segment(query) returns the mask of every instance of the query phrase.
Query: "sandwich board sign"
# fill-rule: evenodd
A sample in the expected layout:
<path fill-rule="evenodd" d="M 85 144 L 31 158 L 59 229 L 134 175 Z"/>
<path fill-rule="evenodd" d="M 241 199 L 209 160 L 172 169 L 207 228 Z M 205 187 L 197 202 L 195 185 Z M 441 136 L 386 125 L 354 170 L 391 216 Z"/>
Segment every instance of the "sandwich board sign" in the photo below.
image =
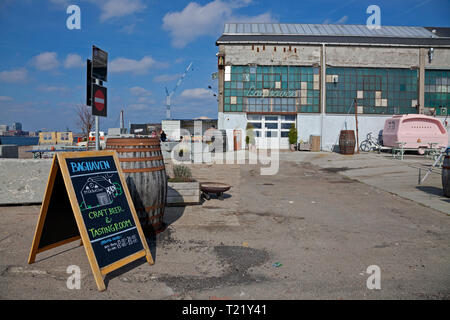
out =
<path fill-rule="evenodd" d="M 28 261 L 29 264 L 34 263 L 37 254 L 64 244 L 80 239 L 88 258 L 98 288 L 101 292 L 106 289 L 103 276 L 129 263 L 145 256 L 149 264 L 154 264 L 152 257 L 140 224 L 115 151 L 103 151 L 69 152 L 57 152 L 54 156 Z"/>

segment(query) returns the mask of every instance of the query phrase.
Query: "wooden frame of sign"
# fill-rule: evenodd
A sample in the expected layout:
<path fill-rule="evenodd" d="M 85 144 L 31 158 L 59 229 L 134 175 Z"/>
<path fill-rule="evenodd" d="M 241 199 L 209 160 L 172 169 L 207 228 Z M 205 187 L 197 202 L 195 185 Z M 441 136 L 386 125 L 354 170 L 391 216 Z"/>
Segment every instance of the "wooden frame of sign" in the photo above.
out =
<path fill-rule="evenodd" d="M 150 266 L 154 263 L 131 198 L 117 155 L 116 151 L 87 151 L 85 152 L 58 152 L 54 156 L 28 261 L 29 264 L 34 263 L 38 253 L 81 239 L 80 245 L 84 246 L 98 288 L 101 292 L 106 289 L 103 276 L 129 263 L 145 256 Z"/>

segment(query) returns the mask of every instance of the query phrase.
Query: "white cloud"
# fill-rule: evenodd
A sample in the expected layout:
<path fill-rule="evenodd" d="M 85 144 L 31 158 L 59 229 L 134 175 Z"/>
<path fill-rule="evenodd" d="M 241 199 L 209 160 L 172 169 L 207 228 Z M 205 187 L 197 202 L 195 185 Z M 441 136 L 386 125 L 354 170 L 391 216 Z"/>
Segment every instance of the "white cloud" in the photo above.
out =
<path fill-rule="evenodd" d="M 183 75 L 179 74 L 171 74 L 173 75 L 167 74 L 162 74 L 153 78 L 153 81 L 156 82 L 168 82 L 173 81 L 178 79 Z"/>
<path fill-rule="evenodd" d="M 70 0 L 48 0 L 52 3 L 59 6 L 68 6 L 70 2 Z"/>
<path fill-rule="evenodd" d="M 74 68 L 81 67 L 85 66 L 85 63 L 81 57 L 77 54 L 68 54 L 64 62 L 64 67 L 67 68 Z"/>
<path fill-rule="evenodd" d="M 132 24 L 123 26 L 120 30 L 120 32 L 128 34 L 130 34 L 134 33 L 135 27 L 136 27 L 136 23 L 134 23 Z"/>
<path fill-rule="evenodd" d="M 156 101 L 155 100 L 145 96 L 141 96 L 143 97 L 139 97 L 138 100 L 139 103 L 152 104 L 154 104 Z"/>
<path fill-rule="evenodd" d="M 183 91 L 180 95 L 181 97 L 189 99 L 203 100 L 204 99 L 215 99 L 213 96 L 212 92 L 206 89 L 202 88 L 195 88 L 193 89 L 187 89 Z"/>
<path fill-rule="evenodd" d="M 346 15 L 344 15 L 344 16 L 340 18 L 340 19 L 335 22 L 338 24 L 343 24 L 348 20 L 348 16 Z"/>
<path fill-rule="evenodd" d="M 27 80 L 28 74 L 27 70 L 24 68 L 19 68 L 21 69 L 17 69 L 8 71 L 4 71 L 0 72 L 0 79 L 1 81 L 13 83 L 18 82 L 22 82 Z"/>
<path fill-rule="evenodd" d="M 248 22 L 273 22 L 277 20 L 269 13 L 270 12 L 251 17 L 247 16 L 240 16 L 235 14 L 235 10 L 249 5 L 251 1 L 245 0 L 238 0 L 226 2 L 222 0 L 215 0 L 202 6 L 195 2 L 190 2 L 182 11 L 176 12 L 169 12 L 163 18 L 163 29 L 170 32 L 172 39 L 172 45 L 177 48 L 182 48 L 200 36 L 209 35 L 217 35 L 222 31 L 224 23 L 228 21 L 239 22 L 243 21 Z"/>
<path fill-rule="evenodd" d="M 111 61 L 108 68 L 111 73 L 119 73 L 130 72 L 134 74 L 144 74 L 148 72 L 148 69 L 156 64 L 156 62 L 153 58 L 149 56 L 145 56 L 140 60 L 136 60 L 120 57 L 115 59 Z"/>
<path fill-rule="evenodd" d="M 72 91 L 70 88 L 62 86 L 50 86 L 42 85 L 37 88 L 40 91 L 49 93 L 66 94 L 70 93 Z"/>
<path fill-rule="evenodd" d="M 151 94 L 152 93 L 148 90 L 144 88 L 137 86 L 136 86 L 129 89 L 132 95 L 137 96 L 141 96 L 139 97 L 146 96 L 150 96 Z"/>
<path fill-rule="evenodd" d="M 12 101 L 13 99 L 12 97 L 6 96 L 0 96 L 0 102 L 5 101 Z"/>
<path fill-rule="evenodd" d="M 103 22 L 110 19 L 123 17 L 134 13 L 143 11 L 147 6 L 140 0 L 88 0 L 92 3 L 100 7 L 101 12 L 100 19 Z"/>
<path fill-rule="evenodd" d="M 147 110 L 151 107 L 148 105 L 143 103 L 139 103 L 137 104 L 132 104 L 128 106 L 127 105 L 127 110 L 132 111 L 142 111 Z"/>
<path fill-rule="evenodd" d="M 59 65 L 59 62 L 57 58 L 57 53 L 55 52 L 44 52 L 32 58 L 31 63 L 36 69 L 43 71 L 47 71 L 56 69 Z"/>
<path fill-rule="evenodd" d="M 101 13 L 100 18 L 101 22 L 103 22 L 110 19 L 123 17 L 135 13 L 140 12 L 146 9 L 146 6 L 143 2 L 143 0 L 84 0 L 84 2 L 88 2 L 98 7 Z M 80 2 L 82 1 L 64 0 L 49 0 L 49 2 L 58 7 L 65 7 L 65 8 L 71 4 L 78 4 L 75 2 Z"/>
<path fill-rule="evenodd" d="M 345 15 L 343 16 L 339 19 L 335 21 L 331 20 L 333 19 L 328 18 L 323 21 L 322 24 L 344 24 L 348 19 L 348 17 L 349 16 Z"/>

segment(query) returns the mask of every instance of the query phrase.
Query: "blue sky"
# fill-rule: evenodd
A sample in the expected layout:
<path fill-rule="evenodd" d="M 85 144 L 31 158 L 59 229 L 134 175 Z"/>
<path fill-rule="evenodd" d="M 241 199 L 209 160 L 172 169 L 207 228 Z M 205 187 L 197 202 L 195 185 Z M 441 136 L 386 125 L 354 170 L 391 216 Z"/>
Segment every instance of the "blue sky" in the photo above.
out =
<path fill-rule="evenodd" d="M 346 0 L 338 1 L 324 0 L 280 1 L 256 0 L 210 0 L 204 1 L 154 0 L 0 0 L 0 124 L 10 124 L 17 121 L 22 122 L 24 130 L 63 130 L 67 128 L 77 132 L 75 106 L 85 102 L 85 60 L 90 57 L 92 44 L 109 52 L 108 81 L 108 118 L 100 118 L 101 130 L 118 126 L 119 110 L 125 110 L 125 123 L 145 123 L 158 122 L 165 117 L 165 87 L 172 89 L 189 63 L 193 61 L 193 69 L 189 71 L 184 81 L 177 90 L 172 101 L 172 116 L 179 119 L 206 116 L 217 119 L 217 101 L 207 86 L 217 87 L 217 83 L 211 79 L 211 74 L 216 71 L 216 51 L 215 41 L 220 36 L 224 22 L 332 23 L 355 24 L 365 24 L 368 16 L 365 8 L 374 3 L 381 8 L 381 25 L 430 26 L 450 26 L 450 0 L 398 0 L 384 1 Z M 81 8 L 81 30 L 69 30 L 66 26 L 67 15 L 66 10 L 73 3 Z"/>

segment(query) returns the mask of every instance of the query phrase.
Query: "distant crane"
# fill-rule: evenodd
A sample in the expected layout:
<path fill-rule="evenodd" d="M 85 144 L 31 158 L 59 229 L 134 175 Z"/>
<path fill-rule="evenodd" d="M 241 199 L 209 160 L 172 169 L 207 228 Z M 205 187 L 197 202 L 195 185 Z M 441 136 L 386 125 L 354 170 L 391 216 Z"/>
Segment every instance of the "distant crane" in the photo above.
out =
<path fill-rule="evenodd" d="M 190 69 L 193 63 L 192 61 L 187 68 L 182 76 L 181 76 L 173 90 L 169 93 L 167 87 L 165 88 L 166 92 L 166 105 L 167 109 L 166 112 L 166 116 L 167 120 L 170 120 L 171 118 L 170 105 L 171 107 L 171 98 L 175 92 L 178 87 L 179 87 L 187 73 Z"/>

